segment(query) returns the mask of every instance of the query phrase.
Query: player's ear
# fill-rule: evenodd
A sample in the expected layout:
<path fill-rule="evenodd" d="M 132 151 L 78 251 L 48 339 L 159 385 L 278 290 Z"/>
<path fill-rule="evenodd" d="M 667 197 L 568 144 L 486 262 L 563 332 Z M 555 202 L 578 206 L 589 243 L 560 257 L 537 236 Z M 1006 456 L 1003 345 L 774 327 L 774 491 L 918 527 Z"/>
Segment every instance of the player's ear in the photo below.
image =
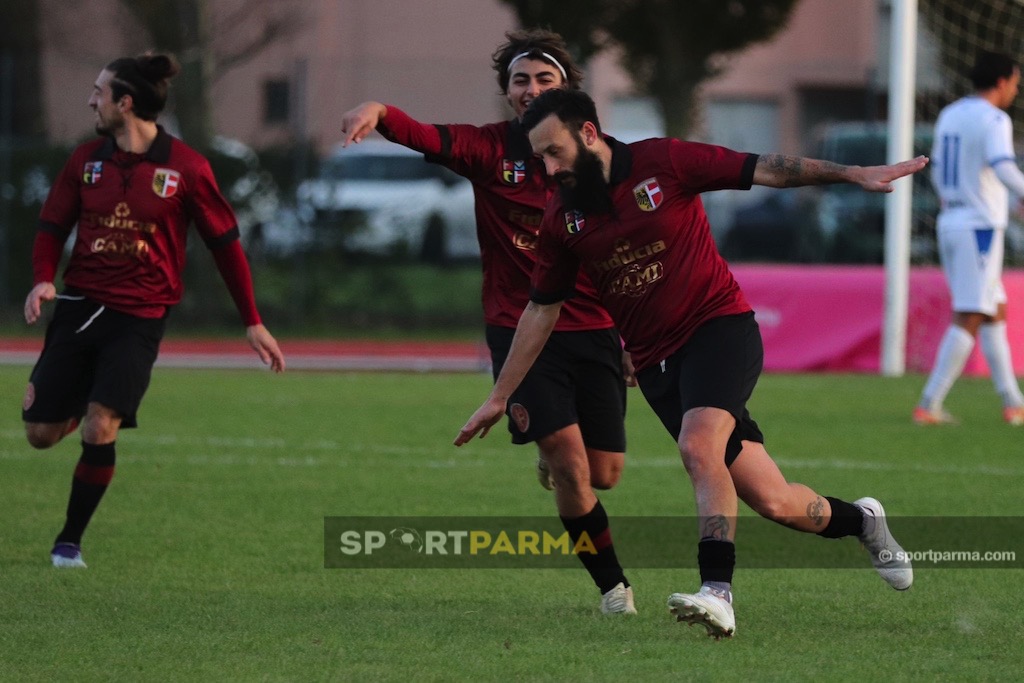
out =
<path fill-rule="evenodd" d="M 581 135 L 584 142 L 588 146 L 593 144 L 597 141 L 599 137 L 596 126 L 593 122 L 588 121 L 583 124 L 581 131 Z"/>

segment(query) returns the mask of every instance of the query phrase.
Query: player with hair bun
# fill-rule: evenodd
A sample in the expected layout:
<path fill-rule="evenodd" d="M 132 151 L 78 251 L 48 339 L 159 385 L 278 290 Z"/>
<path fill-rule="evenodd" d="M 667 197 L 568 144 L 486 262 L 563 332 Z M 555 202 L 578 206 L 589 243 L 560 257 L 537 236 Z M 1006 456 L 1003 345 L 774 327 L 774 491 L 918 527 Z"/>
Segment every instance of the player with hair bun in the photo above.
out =
<path fill-rule="evenodd" d="M 112 479 L 115 467 L 115 444 L 119 429 L 137 427 L 136 413 L 147 388 L 170 309 L 180 301 L 188 228 L 192 222 L 206 243 L 244 321 L 248 341 L 264 363 L 281 373 L 286 363 L 276 341 L 262 323 L 256 307 L 249 264 L 241 247 L 235 215 L 218 188 L 207 159 L 155 123 L 166 104 L 170 82 L 180 69 L 173 55 L 151 53 L 112 60 L 99 74 L 88 102 L 96 115 L 95 128 L 100 137 L 77 147 L 57 178 L 42 209 L 32 255 L 34 285 L 25 300 L 24 317 L 30 326 L 39 320 L 43 302 L 57 299 L 40 357 L 30 375 L 22 410 L 28 442 L 36 449 L 50 448 L 81 425 L 82 452 L 74 473 L 65 522 L 50 553 L 54 567 L 86 567 L 81 551 L 81 538 Z M 63 274 L 63 291 L 58 295 L 54 282 L 65 244 L 77 225 L 76 239 Z"/>

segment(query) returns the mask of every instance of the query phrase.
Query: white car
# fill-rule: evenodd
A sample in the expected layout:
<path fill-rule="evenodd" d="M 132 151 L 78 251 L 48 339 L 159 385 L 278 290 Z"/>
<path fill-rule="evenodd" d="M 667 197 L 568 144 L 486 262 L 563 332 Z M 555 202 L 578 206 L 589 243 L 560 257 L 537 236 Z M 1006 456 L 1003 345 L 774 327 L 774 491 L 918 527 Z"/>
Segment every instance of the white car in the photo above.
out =
<path fill-rule="evenodd" d="M 469 181 L 441 166 L 425 161 L 423 155 L 400 145 L 381 140 L 368 140 L 345 148 L 338 147 L 324 160 L 319 175 L 300 184 L 297 190 L 297 201 L 311 219 L 320 240 L 325 244 L 338 246 L 350 253 L 409 256 L 434 263 L 480 257 L 476 234 L 473 191 Z"/>

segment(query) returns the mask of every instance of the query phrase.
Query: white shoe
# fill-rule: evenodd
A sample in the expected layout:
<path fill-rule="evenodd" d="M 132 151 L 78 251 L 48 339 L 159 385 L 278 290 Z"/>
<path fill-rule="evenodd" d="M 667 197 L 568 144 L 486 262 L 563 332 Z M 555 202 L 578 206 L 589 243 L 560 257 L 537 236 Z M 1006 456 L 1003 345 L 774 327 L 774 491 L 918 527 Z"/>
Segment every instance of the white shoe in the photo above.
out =
<path fill-rule="evenodd" d="M 911 563 L 904 550 L 892 536 L 888 528 L 884 510 L 880 502 L 870 497 L 864 497 L 853 502 L 864 513 L 864 528 L 859 538 L 866 550 L 870 553 L 873 565 L 883 579 L 896 590 L 908 590 L 913 582 L 913 572 Z"/>
<path fill-rule="evenodd" d="M 538 456 L 536 471 L 538 481 L 542 487 L 549 491 L 554 489 L 555 484 L 551 474 L 550 469 L 546 460 L 543 456 Z"/>
<path fill-rule="evenodd" d="M 669 596 L 667 603 L 670 612 L 677 617 L 676 621 L 703 625 L 707 630 L 709 636 L 717 639 L 733 637 L 735 630 L 735 619 L 733 607 L 730 600 L 719 592 L 703 585 L 697 594 L 685 594 L 675 593 Z"/>
<path fill-rule="evenodd" d="M 86 568 L 87 566 L 82 557 L 80 548 L 78 545 L 70 543 L 56 543 L 51 552 L 51 560 L 54 567 L 61 568 Z"/>
<path fill-rule="evenodd" d="M 637 614 L 634 602 L 632 587 L 626 587 L 620 582 L 610 590 L 602 595 L 601 606 L 601 612 L 604 614 Z"/>

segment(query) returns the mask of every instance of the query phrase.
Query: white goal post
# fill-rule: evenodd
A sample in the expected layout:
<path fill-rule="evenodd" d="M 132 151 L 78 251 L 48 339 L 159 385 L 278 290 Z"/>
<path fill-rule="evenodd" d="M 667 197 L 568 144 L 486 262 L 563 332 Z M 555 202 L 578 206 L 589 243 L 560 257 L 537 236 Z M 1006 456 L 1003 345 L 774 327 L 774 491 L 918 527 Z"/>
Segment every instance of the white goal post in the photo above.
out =
<path fill-rule="evenodd" d="M 880 11 L 889 13 L 888 40 L 883 40 L 889 51 L 888 76 L 888 160 L 892 162 L 912 157 L 913 141 L 925 127 L 933 123 L 942 107 L 972 91 L 968 73 L 981 49 L 1004 52 L 1024 62 L 1024 0 L 878 0 Z M 913 196 L 913 182 L 898 181 L 894 193 L 886 197 L 885 236 L 885 263 L 886 279 L 880 367 L 883 376 L 903 375 L 910 359 L 918 366 L 921 360 L 916 336 L 908 332 L 910 262 L 934 263 L 937 253 L 926 253 L 922 232 L 933 230 L 935 207 Z M 1024 102 L 1019 102 L 1009 110 L 1017 137 L 1024 133 Z M 1020 255 L 1007 253 L 1007 260 L 1023 266 Z M 917 311 L 914 315 L 932 315 L 930 311 Z M 1017 226 L 1017 233 L 1024 233 L 1024 226 Z M 935 249 L 932 239 L 927 250 Z"/>
<path fill-rule="evenodd" d="M 886 278 L 880 368 L 884 376 L 900 376 L 904 374 L 906 363 L 906 337 L 909 294 L 909 262 L 912 198 L 912 184 L 908 179 L 895 183 L 893 192 L 886 197 L 885 216 L 885 241 L 884 258 Z M 888 164 L 911 158 L 913 151 L 915 112 L 915 75 L 917 44 L 917 24 L 918 0 L 892 0 L 892 28 L 890 36 L 890 68 L 888 118 L 889 130 L 887 156 Z"/>

